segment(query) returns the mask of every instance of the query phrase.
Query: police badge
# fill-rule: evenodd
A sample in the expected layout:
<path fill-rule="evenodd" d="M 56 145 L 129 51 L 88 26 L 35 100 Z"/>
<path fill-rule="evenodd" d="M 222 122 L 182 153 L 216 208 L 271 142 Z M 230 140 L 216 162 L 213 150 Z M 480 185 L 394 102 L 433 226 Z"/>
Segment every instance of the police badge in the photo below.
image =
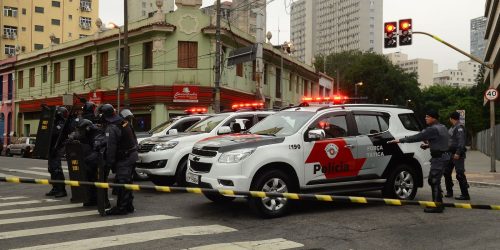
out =
<path fill-rule="evenodd" d="M 330 143 L 325 147 L 325 151 L 327 155 L 330 159 L 334 159 L 337 155 L 339 151 L 339 149 L 337 145 Z"/>

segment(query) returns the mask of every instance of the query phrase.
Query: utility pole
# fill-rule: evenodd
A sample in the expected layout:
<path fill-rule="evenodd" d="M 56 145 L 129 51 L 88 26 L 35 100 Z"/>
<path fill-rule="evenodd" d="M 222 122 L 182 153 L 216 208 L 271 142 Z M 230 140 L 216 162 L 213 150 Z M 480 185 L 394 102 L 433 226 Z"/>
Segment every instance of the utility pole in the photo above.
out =
<path fill-rule="evenodd" d="M 256 21 L 256 40 L 257 44 L 256 57 L 256 100 L 265 103 L 265 99 L 262 86 L 263 86 L 264 72 L 263 74 L 264 69 L 263 50 L 263 44 L 265 43 L 265 39 L 264 35 L 265 29 L 264 25 L 265 15 L 263 8 L 258 8 L 253 10 L 257 14 Z"/>
<path fill-rule="evenodd" d="M 122 59 L 123 61 L 123 70 L 122 68 L 123 73 L 124 95 L 124 99 L 123 103 L 125 108 L 130 108 L 130 102 L 129 97 L 130 93 L 129 78 L 130 67 L 129 66 L 129 56 L 128 35 L 128 0 L 124 0 L 124 34 L 123 39 L 124 51 L 124 55 Z M 119 53 L 121 52 L 120 50 Z"/>
<path fill-rule="evenodd" d="M 213 108 L 215 113 L 219 113 L 221 111 L 220 108 L 220 92 L 221 70 L 221 35 L 220 31 L 221 27 L 221 13 L 220 9 L 221 1 L 217 0 L 216 7 L 217 16 L 216 21 L 216 57 L 215 64 L 216 62 L 215 69 L 215 95 L 214 106 Z"/>

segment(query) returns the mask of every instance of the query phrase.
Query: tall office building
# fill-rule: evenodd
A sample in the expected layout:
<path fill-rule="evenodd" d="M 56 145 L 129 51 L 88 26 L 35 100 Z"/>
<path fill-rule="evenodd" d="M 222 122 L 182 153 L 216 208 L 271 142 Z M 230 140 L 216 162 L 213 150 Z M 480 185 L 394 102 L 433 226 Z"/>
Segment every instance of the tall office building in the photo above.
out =
<path fill-rule="evenodd" d="M 477 18 L 471 19 L 470 26 L 470 48 L 471 54 L 477 57 L 482 59 L 485 54 L 486 42 L 485 38 L 487 17 L 479 17 Z"/>
<path fill-rule="evenodd" d="M 296 56 L 307 64 L 311 64 L 315 55 L 322 54 L 327 54 L 350 50 L 373 51 L 377 53 L 382 53 L 383 27 L 383 0 L 317 0 L 313 1 L 299 0 L 292 3 L 290 21 L 291 33 L 290 37 L 296 49 Z"/>
<path fill-rule="evenodd" d="M 34 0 L 0 0 L 0 9 L 2 9 L 2 13 L 0 17 L 0 26 L 2 29 L 2 34 L 0 38 L 0 46 L 2 50 L 0 54 L 0 60 L 13 56 L 19 53 L 28 52 L 45 48 L 53 43 L 58 44 L 90 35 L 94 33 L 97 29 L 95 22 L 98 17 L 99 0 L 76 0 L 72 1 Z"/>
<path fill-rule="evenodd" d="M 252 10 L 256 8 L 262 8 L 265 12 L 266 8 L 266 0 L 233 0 L 231 10 L 231 24 L 235 24 L 238 29 L 243 31 L 254 36 L 256 35 L 256 19 L 257 15 Z M 265 22 L 264 25 L 265 28 Z"/>
<path fill-rule="evenodd" d="M 425 88 L 433 85 L 434 81 L 434 76 L 437 71 L 437 65 L 430 59 L 414 58 L 416 59 L 408 59 L 408 55 L 400 52 L 391 53 L 385 55 L 393 64 L 398 66 L 402 68 L 406 73 L 416 73 L 418 82 L 421 88 Z"/>
<path fill-rule="evenodd" d="M 128 0 L 128 12 L 129 22 L 135 22 L 152 16 L 158 9 L 156 4 L 156 0 Z M 167 13 L 174 11 L 175 0 L 162 0 L 163 4 L 162 7 L 162 12 Z"/>

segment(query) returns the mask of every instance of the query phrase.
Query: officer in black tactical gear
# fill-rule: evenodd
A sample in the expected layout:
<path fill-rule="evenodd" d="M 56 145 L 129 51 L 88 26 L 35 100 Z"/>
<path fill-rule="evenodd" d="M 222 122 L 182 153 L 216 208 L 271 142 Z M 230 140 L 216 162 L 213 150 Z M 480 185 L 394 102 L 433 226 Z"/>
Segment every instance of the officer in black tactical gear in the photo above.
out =
<path fill-rule="evenodd" d="M 465 173 L 465 167 L 464 165 L 466 148 L 465 147 L 465 142 L 466 138 L 464 125 L 460 123 L 460 114 L 457 112 L 452 112 L 450 115 L 450 122 L 452 126 L 449 130 L 450 139 L 449 142 L 449 148 L 451 156 L 450 162 L 446 167 L 444 171 L 445 183 L 447 192 L 445 197 L 453 197 L 453 188 L 452 173 L 454 168 L 456 173 L 456 178 L 459 184 L 461 192 L 461 196 L 455 197 L 456 200 L 470 200 L 468 189 L 469 187 Z"/>
<path fill-rule="evenodd" d="M 92 122 L 92 123 L 96 122 L 96 118 L 95 113 L 96 106 L 93 102 L 89 101 L 85 101 L 85 102 L 82 108 L 82 112 L 81 117 L 82 119 L 86 119 Z"/>
<path fill-rule="evenodd" d="M 137 144 L 133 131 L 128 121 L 125 120 L 115 113 L 113 106 L 109 104 L 105 104 L 99 109 L 106 123 L 106 127 L 105 131 L 107 140 L 107 148 L 105 160 L 107 167 L 115 169 L 115 183 L 122 184 L 131 184 L 133 179 L 133 166 L 138 159 Z M 123 188 L 116 188 L 118 197 L 116 206 L 106 211 L 106 215 L 123 215 L 134 212 L 133 201 L 133 196 L 131 191 Z"/>
<path fill-rule="evenodd" d="M 54 120 L 54 127 L 52 131 L 52 135 L 51 143 L 49 151 L 48 160 L 48 171 L 52 180 L 65 180 L 64 174 L 62 169 L 61 158 L 61 149 L 60 145 L 63 144 L 58 142 L 60 135 L 63 131 L 66 119 L 68 118 L 69 114 L 68 110 L 64 106 L 60 106 L 56 108 L 56 114 Z M 45 196 L 54 196 L 57 198 L 65 197 L 67 194 L 64 184 L 53 184 L 53 188 Z"/>
<path fill-rule="evenodd" d="M 421 145 L 422 149 L 430 148 L 431 154 L 431 167 L 428 179 L 428 182 L 431 187 L 432 193 L 432 198 L 434 202 L 442 203 L 442 198 L 441 181 L 444 169 L 448 163 L 450 159 L 448 144 L 449 137 L 447 128 L 438 122 L 439 115 L 436 111 L 431 110 L 426 113 L 425 121 L 428 127 L 418 134 L 400 139 L 396 139 L 388 142 L 389 143 L 410 143 L 423 141 L 428 143 Z M 425 208 L 424 212 L 429 213 L 443 213 L 444 207 L 442 204 L 432 208 Z"/>

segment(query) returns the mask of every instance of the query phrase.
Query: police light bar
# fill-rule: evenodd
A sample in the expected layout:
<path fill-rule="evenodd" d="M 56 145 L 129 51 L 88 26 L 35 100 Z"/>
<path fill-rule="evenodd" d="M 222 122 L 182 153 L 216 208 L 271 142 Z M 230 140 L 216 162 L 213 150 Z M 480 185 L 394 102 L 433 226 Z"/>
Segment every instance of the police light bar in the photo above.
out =
<path fill-rule="evenodd" d="M 337 96 L 327 97 L 303 97 L 302 100 L 304 102 L 310 103 L 325 104 L 334 104 L 342 102 L 344 102 L 350 98 L 346 96 L 336 95 Z"/>
<path fill-rule="evenodd" d="M 207 113 L 207 108 L 198 108 L 194 107 L 196 108 L 190 108 L 185 110 L 185 113 L 188 114 L 203 114 Z"/>
<path fill-rule="evenodd" d="M 264 107 L 264 103 L 260 102 L 257 102 L 253 103 L 247 103 L 233 104 L 232 107 L 233 110 L 244 109 L 262 109 Z"/>

